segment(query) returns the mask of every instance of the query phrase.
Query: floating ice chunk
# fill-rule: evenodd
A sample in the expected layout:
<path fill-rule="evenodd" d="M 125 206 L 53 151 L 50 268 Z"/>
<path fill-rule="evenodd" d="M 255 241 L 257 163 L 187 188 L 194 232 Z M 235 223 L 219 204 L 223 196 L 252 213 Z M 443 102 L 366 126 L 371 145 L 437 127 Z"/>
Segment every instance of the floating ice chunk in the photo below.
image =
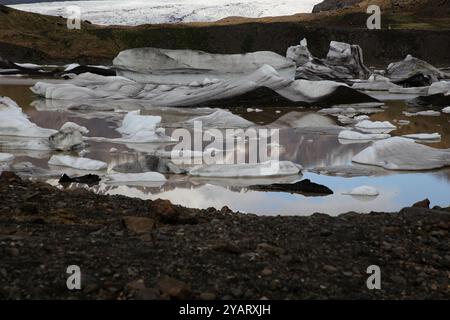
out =
<path fill-rule="evenodd" d="M 421 134 L 413 134 L 403 135 L 403 137 L 416 140 L 439 140 L 441 139 L 441 135 L 438 133 L 426 134 L 428 133 L 423 133 Z"/>
<path fill-rule="evenodd" d="M 302 166 L 289 161 L 280 161 L 272 160 L 267 162 L 252 164 L 217 164 L 193 167 L 189 172 L 189 175 L 194 176 L 222 178 L 254 178 L 272 176 L 286 176 L 299 174 L 302 169 Z"/>
<path fill-rule="evenodd" d="M 177 50 L 154 48 L 138 48 L 122 51 L 113 61 L 114 66 L 117 70 L 118 75 L 144 83 L 159 83 L 183 85 L 187 85 L 195 81 L 202 83 L 206 77 L 224 80 L 234 80 L 252 73 L 264 65 L 270 65 L 285 79 L 294 79 L 295 73 L 295 63 L 292 61 L 273 52 L 264 51 L 242 54 L 214 54 L 201 51 L 191 50 Z M 210 84 L 211 80 L 205 83 Z"/>
<path fill-rule="evenodd" d="M 76 68 L 80 66 L 78 63 L 74 63 L 66 65 L 64 71 L 67 72 Z"/>
<path fill-rule="evenodd" d="M 375 188 L 371 186 L 367 186 L 363 185 L 365 186 L 360 186 L 355 188 L 348 192 L 342 193 L 346 195 L 359 196 L 369 196 L 374 197 L 379 195 L 379 191 Z"/>
<path fill-rule="evenodd" d="M 5 153 L 0 153 L 0 162 L 9 162 L 13 160 L 14 160 L 15 156 L 13 154 Z"/>
<path fill-rule="evenodd" d="M 22 110 L 14 101 L 7 97 L 0 97 L 0 135 L 13 136 L 17 136 L 35 138 L 48 138 L 52 134 L 56 132 L 56 130 L 46 129 L 39 127 L 35 124 L 28 120 L 27 116 L 22 112 Z"/>
<path fill-rule="evenodd" d="M 117 129 L 120 133 L 128 135 L 132 135 L 144 131 L 150 131 L 154 132 L 156 129 L 156 125 L 161 122 L 161 117 L 159 116 L 144 115 L 140 115 L 140 110 L 136 110 L 138 111 L 133 111 L 128 113 L 123 120 L 121 127 Z"/>
<path fill-rule="evenodd" d="M 128 113 L 124 118 L 121 126 L 116 130 L 122 134 L 123 138 L 109 139 L 112 142 L 135 143 L 167 142 L 172 141 L 171 137 L 166 136 L 164 128 L 157 128 L 157 126 L 161 121 L 161 116 L 141 115 L 139 110 Z"/>
<path fill-rule="evenodd" d="M 55 155 L 50 158 L 48 165 L 61 166 L 68 167 L 83 170 L 94 170 L 92 171 L 102 170 L 107 168 L 107 163 L 100 161 L 86 158 L 82 158 L 70 156 Z"/>
<path fill-rule="evenodd" d="M 425 95 L 428 93 L 429 87 L 427 86 L 423 87 L 410 87 L 406 88 L 400 87 L 394 87 L 389 89 L 389 93 L 396 94 L 408 94 L 421 95 Z"/>
<path fill-rule="evenodd" d="M 450 106 L 448 107 L 446 107 L 442 109 L 442 112 L 448 114 L 450 114 Z"/>
<path fill-rule="evenodd" d="M 431 82 L 435 82 L 439 79 L 443 79 L 448 76 L 443 72 L 426 62 L 422 60 L 416 58 L 410 55 L 408 55 L 404 60 L 390 64 L 386 71 L 386 76 L 392 80 L 397 81 L 403 81 L 419 74 L 430 78 Z"/>
<path fill-rule="evenodd" d="M 431 110 L 427 110 L 425 111 L 421 111 L 414 113 L 412 113 L 404 111 L 403 114 L 406 116 L 440 116 L 440 112 L 439 111 Z"/>
<path fill-rule="evenodd" d="M 30 69 L 39 69 L 43 67 L 40 65 L 35 64 L 31 63 L 15 63 L 15 65 L 16 65 L 23 68 Z"/>
<path fill-rule="evenodd" d="M 72 122 L 67 122 L 62 126 L 58 132 L 54 134 L 49 137 L 49 143 L 51 148 L 55 150 L 62 151 L 68 151 L 76 149 L 84 148 L 83 135 L 89 133 L 88 129 L 77 124 Z"/>
<path fill-rule="evenodd" d="M 405 125 L 409 125 L 411 122 L 408 120 L 399 120 L 398 123 L 399 125 L 403 126 Z"/>
<path fill-rule="evenodd" d="M 352 158 L 353 162 L 364 164 L 379 166 L 392 170 L 423 170 L 440 168 L 450 165 L 450 149 L 442 150 L 416 143 L 414 140 L 400 137 L 393 137 L 388 139 L 374 142 L 372 146 L 368 147 Z"/>
<path fill-rule="evenodd" d="M 203 128 L 211 128 L 209 127 L 218 128 L 246 128 L 255 124 L 243 118 L 223 109 L 220 109 L 208 115 L 196 117 L 189 120 L 185 122 L 186 125 L 193 126 L 194 122 L 198 122 L 202 124 Z"/>
<path fill-rule="evenodd" d="M 436 82 L 432 84 L 429 88 L 428 93 L 428 95 L 440 94 L 441 93 L 446 95 L 450 94 L 450 81 L 439 81 L 441 82 Z"/>
<path fill-rule="evenodd" d="M 375 74 L 373 74 L 369 77 L 368 81 L 363 81 L 352 84 L 352 88 L 357 90 L 378 91 L 388 91 L 391 89 L 395 88 L 399 88 L 401 87 L 393 83 L 387 78 L 383 76 Z"/>
<path fill-rule="evenodd" d="M 116 173 L 108 175 L 107 178 L 108 182 L 119 183 L 123 183 L 144 182 L 162 182 L 166 181 L 166 180 L 165 176 L 160 173 L 156 172 L 146 172 L 142 173 Z"/>
<path fill-rule="evenodd" d="M 11 139 L 9 139 L 5 141 L 1 141 L 0 145 L 1 149 L 6 150 L 20 150 L 41 151 L 49 151 L 50 149 L 49 145 L 48 140 L 40 139 L 32 139 L 24 140 L 24 138 L 18 138 L 16 139 L 9 140 Z"/>
<path fill-rule="evenodd" d="M 350 140 L 377 140 L 386 139 L 392 137 L 388 134 L 366 134 L 348 130 L 344 130 L 339 133 L 338 137 L 339 139 Z"/>
<path fill-rule="evenodd" d="M 387 133 L 396 129 L 396 126 L 391 123 L 388 121 L 375 121 L 375 122 L 368 120 L 364 120 L 359 122 L 354 126 L 358 129 L 365 132 L 382 133 Z"/>

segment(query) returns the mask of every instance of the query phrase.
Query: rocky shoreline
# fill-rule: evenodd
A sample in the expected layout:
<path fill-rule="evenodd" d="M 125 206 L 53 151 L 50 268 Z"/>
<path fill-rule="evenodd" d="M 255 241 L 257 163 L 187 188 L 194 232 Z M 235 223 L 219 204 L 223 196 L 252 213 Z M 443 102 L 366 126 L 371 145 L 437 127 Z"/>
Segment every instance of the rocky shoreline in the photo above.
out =
<path fill-rule="evenodd" d="M 228 208 L 202 210 L 179 207 L 162 200 L 147 201 L 119 196 L 100 196 L 82 189 L 63 191 L 43 183 L 24 180 L 9 172 L 3 172 L 0 178 L 0 254 L 2 262 L 0 269 L 0 298 L 5 299 L 226 299 L 430 299 L 449 299 L 450 260 L 449 249 L 450 208 L 426 208 L 428 203 L 419 203 L 416 207 L 406 208 L 397 213 L 345 214 L 336 217 L 320 214 L 304 217 L 268 217 L 230 212 Z M 82 290 L 69 291 L 66 286 L 68 265 L 79 265 L 82 275 Z M 381 267 L 381 290 L 367 290 L 366 281 L 369 276 L 366 271 L 371 264 Z"/>

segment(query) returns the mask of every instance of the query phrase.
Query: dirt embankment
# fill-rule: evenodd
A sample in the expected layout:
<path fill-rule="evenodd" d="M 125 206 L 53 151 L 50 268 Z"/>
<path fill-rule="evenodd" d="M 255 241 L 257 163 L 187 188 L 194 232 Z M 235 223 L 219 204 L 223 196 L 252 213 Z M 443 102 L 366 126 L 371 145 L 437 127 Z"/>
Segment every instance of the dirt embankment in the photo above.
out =
<path fill-rule="evenodd" d="M 73 298 L 80 299 L 223 299 L 300 299 L 343 298 L 450 299 L 449 277 L 450 273 L 450 209 L 405 208 L 400 213 L 346 214 L 334 218 L 320 213 L 307 217 L 267 217 L 234 213 L 227 209 L 194 210 L 172 205 L 167 201 L 146 201 L 118 196 L 99 196 L 84 190 L 62 191 L 42 183 L 23 181 L 13 174 L 5 173 L 0 177 L 0 254 L 2 262 L 0 268 L 0 298 L 63 299 Z M 67 268 L 72 264 L 81 268 L 81 290 L 69 291 L 66 286 Z M 381 290 L 368 290 L 366 283 L 368 277 L 367 268 L 375 264 L 381 268 Z"/>

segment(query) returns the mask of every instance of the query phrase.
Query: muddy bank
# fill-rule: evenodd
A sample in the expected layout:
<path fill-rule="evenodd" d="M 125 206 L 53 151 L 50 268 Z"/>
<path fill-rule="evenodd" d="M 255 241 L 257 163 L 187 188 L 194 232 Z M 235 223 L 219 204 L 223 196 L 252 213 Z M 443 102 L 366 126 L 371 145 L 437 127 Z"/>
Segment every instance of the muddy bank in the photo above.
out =
<path fill-rule="evenodd" d="M 194 210 L 171 205 L 165 201 L 147 201 L 117 196 L 100 196 L 83 190 L 61 191 L 43 183 L 24 181 L 11 174 L 3 174 L 0 179 L 0 255 L 2 259 L 0 270 L 0 298 L 117 299 L 166 299 L 170 298 L 219 299 L 255 299 L 358 298 L 379 299 L 383 298 L 408 299 L 426 298 L 448 299 L 450 295 L 448 280 L 450 269 L 449 243 L 450 209 L 405 208 L 399 213 L 345 214 L 335 218 L 322 214 L 305 217 L 262 217 L 249 214 L 234 213 L 227 209 Z M 82 273 L 82 290 L 71 292 L 66 287 L 68 265 L 79 265 Z M 380 266 L 382 274 L 381 290 L 367 290 L 367 267 L 374 264 Z"/>

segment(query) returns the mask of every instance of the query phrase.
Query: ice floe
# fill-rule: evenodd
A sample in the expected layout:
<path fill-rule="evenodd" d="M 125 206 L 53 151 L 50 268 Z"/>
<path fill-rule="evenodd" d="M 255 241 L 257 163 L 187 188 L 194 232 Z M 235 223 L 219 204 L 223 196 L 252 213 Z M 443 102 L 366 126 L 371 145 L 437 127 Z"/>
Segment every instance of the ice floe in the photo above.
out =
<path fill-rule="evenodd" d="M 442 109 L 442 112 L 448 114 L 450 114 L 450 106 L 448 107 L 446 107 Z"/>
<path fill-rule="evenodd" d="M 285 176 L 296 175 L 300 173 L 302 169 L 302 166 L 289 161 L 280 161 L 272 160 L 266 162 L 251 164 L 217 164 L 196 166 L 189 171 L 189 175 L 202 177 L 223 178 L 255 178 L 273 176 Z"/>
<path fill-rule="evenodd" d="M 362 49 L 357 45 L 352 45 L 345 43 L 335 41 L 331 41 L 329 51 L 325 59 L 319 59 L 311 56 L 307 47 L 307 43 L 304 39 L 299 45 L 288 49 L 287 56 L 297 63 L 296 79 L 319 80 L 334 80 L 341 81 L 347 79 L 352 79 L 356 78 L 363 79 L 367 79 L 370 75 L 370 70 L 364 65 Z"/>
<path fill-rule="evenodd" d="M 377 100 L 351 88 L 343 83 L 328 81 L 318 81 L 294 80 L 294 75 L 287 75 L 280 66 L 288 59 L 279 56 L 276 60 L 282 58 L 279 64 L 258 64 L 241 68 L 237 65 L 229 66 L 231 71 L 227 73 L 225 68 L 218 66 L 220 72 L 225 72 L 223 78 L 219 81 L 208 81 L 208 85 L 194 86 L 187 84 L 182 84 L 182 78 L 194 71 L 187 65 L 183 65 L 183 59 L 178 52 L 173 56 L 180 60 L 168 62 L 169 66 L 172 62 L 178 68 L 167 70 L 161 73 L 157 65 L 150 61 L 142 61 L 143 67 L 150 76 L 156 76 L 155 83 L 142 83 L 119 77 L 107 77 L 89 74 L 82 74 L 67 82 L 60 84 L 38 82 L 32 88 L 33 92 L 48 99 L 76 101 L 81 100 L 88 105 L 102 100 L 115 101 L 119 100 L 128 101 L 144 101 L 153 106 L 165 107 L 200 106 L 208 103 L 225 101 L 233 105 L 233 100 L 238 98 L 249 99 L 246 95 L 253 94 L 250 99 L 261 99 L 260 103 L 283 103 L 292 105 L 318 103 L 327 103 L 372 102 Z M 203 79 L 207 76 L 209 71 L 198 69 L 194 75 Z M 204 54 L 204 61 L 194 62 L 198 65 L 209 64 L 213 62 L 207 60 L 208 54 Z M 230 57 L 221 57 L 228 61 L 236 58 Z M 265 90 L 265 94 L 261 95 L 258 90 Z M 237 64 L 244 63 L 238 59 Z M 167 84 L 175 81 L 180 83 Z M 232 75 L 234 69 L 237 73 Z M 289 60 L 290 64 L 296 65 Z"/>
<path fill-rule="evenodd" d="M 428 95 L 441 94 L 449 95 L 450 93 L 450 81 L 439 81 L 441 82 L 436 82 L 431 85 L 428 90 Z"/>
<path fill-rule="evenodd" d="M 416 140 L 439 140 L 441 139 L 441 135 L 438 133 L 430 133 L 432 134 L 426 133 L 420 133 L 418 134 L 409 134 L 401 136 L 403 137 Z"/>
<path fill-rule="evenodd" d="M 401 87 L 391 82 L 390 79 L 380 75 L 376 74 L 372 74 L 367 81 L 363 81 L 357 82 L 352 85 L 352 88 L 357 90 L 378 91 L 389 91 L 392 89 L 397 88 L 401 88 Z"/>
<path fill-rule="evenodd" d="M 374 133 L 388 133 L 396 129 L 396 126 L 391 123 L 388 121 L 378 121 L 365 120 L 358 122 L 355 126 L 357 129 L 365 132 Z"/>
<path fill-rule="evenodd" d="M 84 158 L 69 156 L 57 155 L 53 155 L 50 159 L 48 163 L 50 165 L 68 167 L 81 170 L 90 170 L 94 171 L 103 170 L 107 168 L 107 163 L 101 161 Z"/>
<path fill-rule="evenodd" d="M 408 112 L 404 111 L 403 113 L 404 115 L 409 117 L 414 116 L 440 116 L 441 113 L 439 111 L 431 110 L 424 110 L 426 111 L 412 112 Z"/>
<path fill-rule="evenodd" d="M 339 139 L 348 140 L 366 140 L 364 141 L 377 140 L 386 139 L 392 137 L 388 134 L 366 134 L 358 132 L 348 130 L 344 130 L 339 133 L 338 137 Z"/>
<path fill-rule="evenodd" d="M 83 140 L 83 134 L 89 133 L 88 129 L 72 122 L 67 122 L 60 128 L 58 132 L 54 134 L 49 137 L 49 144 L 52 149 L 60 151 L 67 151 L 84 148 L 85 144 Z"/>
<path fill-rule="evenodd" d="M 421 85 L 429 85 L 432 83 L 448 77 L 448 75 L 426 62 L 422 60 L 416 58 L 410 55 L 408 55 L 404 60 L 390 64 L 386 71 L 386 76 L 392 81 L 397 82 L 401 82 L 412 78 L 413 77 L 420 75 L 428 79 L 428 83 L 424 83 Z"/>
<path fill-rule="evenodd" d="M 359 196 L 367 196 L 374 197 L 379 195 L 380 194 L 378 190 L 375 188 L 371 186 L 368 186 L 364 185 L 355 188 L 347 192 L 342 193 L 346 195 Z"/>
<path fill-rule="evenodd" d="M 184 122 L 184 125 L 190 126 L 194 126 L 195 122 L 201 123 L 203 128 L 246 128 L 254 125 L 255 124 L 229 111 L 221 109 L 218 109 L 212 113 L 207 115 L 195 117 L 191 119 Z"/>
<path fill-rule="evenodd" d="M 7 97 L 0 97 L 0 135 L 11 136 L 25 137 L 34 138 L 48 138 L 52 134 L 56 132 L 55 130 L 47 129 L 42 128 L 31 122 L 25 114 L 23 113 L 21 108 L 11 99 Z"/>
<path fill-rule="evenodd" d="M 200 82 L 204 81 L 205 77 L 223 80 L 236 80 L 254 72 L 265 65 L 271 65 L 281 77 L 288 79 L 293 79 L 295 74 L 295 65 L 292 61 L 273 52 L 264 51 L 244 54 L 215 54 L 193 50 L 176 50 L 153 48 L 137 48 L 123 51 L 113 60 L 113 64 L 117 71 L 118 75 L 143 83 L 152 83 L 178 85 L 187 85 L 195 81 Z"/>
<path fill-rule="evenodd" d="M 13 154 L 5 153 L 0 153 L 0 162 L 9 162 L 13 160 L 14 160 L 15 156 Z"/>
<path fill-rule="evenodd" d="M 116 130 L 124 136 L 122 138 L 108 139 L 112 142 L 135 143 L 168 142 L 173 140 L 171 137 L 165 135 L 165 129 L 156 127 L 161 121 L 161 116 L 141 115 L 139 110 L 127 113 L 122 122 L 121 126 Z"/>
<path fill-rule="evenodd" d="M 156 172 L 143 172 L 141 173 L 116 173 L 110 174 L 106 176 L 107 181 L 113 183 L 126 183 L 147 182 L 165 182 L 166 180 L 165 176 L 160 173 Z"/>
<path fill-rule="evenodd" d="M 423 170 L 440 168 L 450 165 L 450 149 L 438 149 L 417 143 L 411 139 L 399 137 L 393 137 L 388 139 L 374 142 L 372 145 L 362 151 L 352 158 L 352 161 L 357 163 L 380 166 L 390 170 Z"/>

